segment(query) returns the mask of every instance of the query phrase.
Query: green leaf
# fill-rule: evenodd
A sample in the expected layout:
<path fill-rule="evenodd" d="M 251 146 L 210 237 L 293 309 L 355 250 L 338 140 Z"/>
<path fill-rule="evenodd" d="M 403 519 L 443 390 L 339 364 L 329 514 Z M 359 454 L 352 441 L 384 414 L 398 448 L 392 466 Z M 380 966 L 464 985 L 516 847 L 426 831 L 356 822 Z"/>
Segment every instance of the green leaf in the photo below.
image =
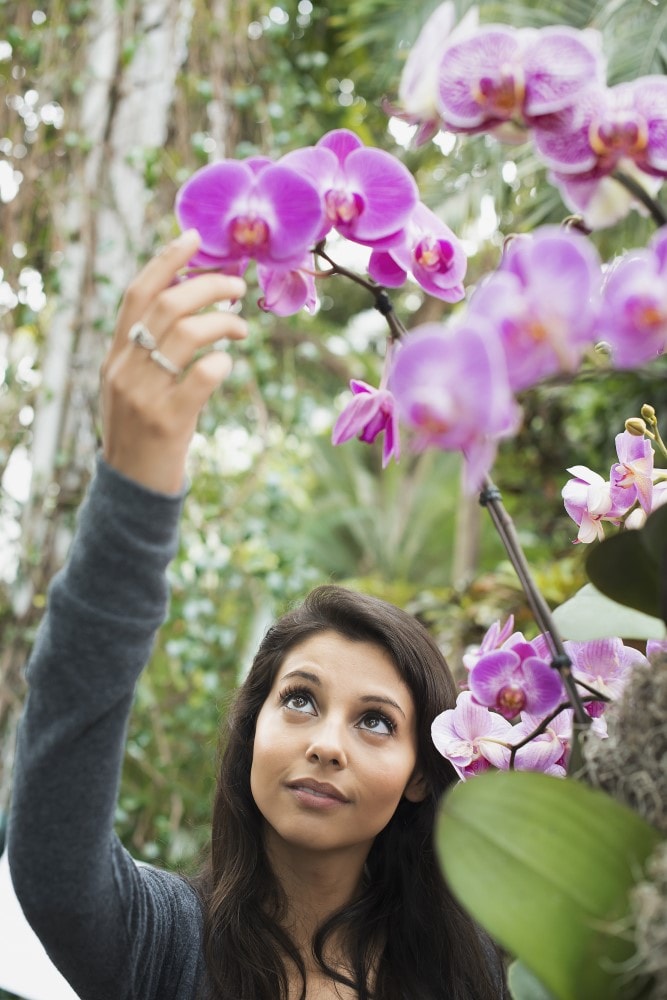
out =
<path fill-rule="evenodd" d="M 586 569 L 591 582 L 603 593 L 617 602 L 640 610 L 647 614 L 664 619 L 664 614 L 661 601 L 661 573 L 667 546 L 667 507 L 663 506 L 649 516 L 643 528 L 631 531 L 623 531 L 599 544 L 590 552 L 586 561 Z"/>
<path fill-rule="evenodd" d="M 563 638 L 576 641 L 584 641 L 612 637 L 640 640 L 664 640 L 667 634 L 665 626 L 661 619 L 651 616 L 617 603 L 604 595 L 591 584 L 587 584 L 571 598 L 553 611 L 553 619 Z"/>
<path fill-rule="evenodd" d="M 508 972 L 508 982 L 509 990 L 512 1000 L 555 1000 L 554 995 L 548 991 L 525 965 L 518 961 L 513 961 L 509 967 Z"/>
<path fill-rule="evenodd" d="M 455 896 L 503 947 L 526 965 L 559 1000 L 589 1000 L 593 997 L 621 998 L 622 983 L 615 970 L 633 954 L 633 943 L 623 932 L 629 912 L 628 891 L 640 877 L 647 858 L 661 838 L 643 819 L 605 794 L 574 781 L 530 772 L 490 772 L 455 787 L 443 800 L 437 825 L 437 847 L 444 874 Z"/>

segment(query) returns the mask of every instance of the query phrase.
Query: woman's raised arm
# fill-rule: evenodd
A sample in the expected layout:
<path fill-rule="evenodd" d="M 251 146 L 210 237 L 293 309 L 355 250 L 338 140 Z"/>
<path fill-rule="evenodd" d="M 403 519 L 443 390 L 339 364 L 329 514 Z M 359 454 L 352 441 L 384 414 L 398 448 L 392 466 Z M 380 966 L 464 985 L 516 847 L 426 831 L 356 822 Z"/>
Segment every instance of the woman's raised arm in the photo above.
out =
<path fill-rule="evenodd" d="M 179 878 L 151 868 L 138 868 L 112 832 L 129 715 L 137 678 L 149 658 L 156 632 L 165 617 L 168 594 L 166 569 L 176 550 L 186 454 L 202 406 L 230 370 L 230 358 L 216 351 L 199 355 L 221 338 L 242 338 L 246 324 L 229 311 L 205 311 L 217 301 L 243 295 L 244 283 L 237 278 L 209 274 L 178 283 L 175 279 L 198 245 L 196 234 L 185 234 L 147 264 L 122 301 L 114 342 L 103 370 L 104 451 L 81 511 L 67 563 L 51 584 L 48 602 L 27 670 L 29 692 L 19 734 L 9 837 L 9 861 L 16 893 L 26 915 L 54 962 L 84 1000 L 187 1000 L 195 995 L 203 967 L 200 950 L 201 916 L 193 890 Z"/>

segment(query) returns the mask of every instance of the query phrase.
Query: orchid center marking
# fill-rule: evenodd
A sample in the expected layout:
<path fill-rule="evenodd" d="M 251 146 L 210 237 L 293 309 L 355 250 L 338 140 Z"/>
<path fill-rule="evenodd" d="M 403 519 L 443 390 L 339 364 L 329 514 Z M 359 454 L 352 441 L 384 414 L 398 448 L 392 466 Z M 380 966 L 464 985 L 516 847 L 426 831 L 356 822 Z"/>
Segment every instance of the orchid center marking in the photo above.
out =
<path fill-rule="evenodd" d="M 525 707 L 526 701 L 526 696 L 522 689 L 513 685 L 505 685 L 499 692 L 497 698 L 497 707 L 499 712 L 506 718 L 510 719 L 515 717 Z"/>
<path fill-rule="evenodd" d="M 648 145 L 648 128 L 645 120 L 629 112 L 619 112 L 614 118 L 604 121 L 597 120 L 592 121 L 589 130 L 589 142 L 595 153 L 602 156 L 612 153 L 624 153 L 628 155 L 635 155 L 643 151 Z"/>
<path fill-rule="evenodd" d="M 498 77 L 483 76 L 472 88 L 473 99 L 479 104 L 496 112 L 503 117 L 510 117 L 512 113 L 522 107 L 525 95 L 525 82 L 522 68 L 506 64 L 501 67 Z"/>
<path fill-rule="evenodd" d="M 334 224 L 348 224 L 354 221 L 361 215 L 364 205 L 362 197 L 356 193 L 337 189 L 331 189 L 325 195 L 324 199 L 327 216 Z"/>
<path fill-rule="evenodd" d="M 250 250 L 268 245 L 269 237 L 269 227 L 263 219 L 255 215 L 247 214 L 236 217 L 231 224 L 231 236 L 236 244 Z"/>
<path fill-rule="evenodd" d="M 415 261 L 426 270 L 433 272 L 446 272 L 451 268 L 454 257 L 454 248 L 449 241 L 429 236 L 421 239 L 415 248 Z"/>

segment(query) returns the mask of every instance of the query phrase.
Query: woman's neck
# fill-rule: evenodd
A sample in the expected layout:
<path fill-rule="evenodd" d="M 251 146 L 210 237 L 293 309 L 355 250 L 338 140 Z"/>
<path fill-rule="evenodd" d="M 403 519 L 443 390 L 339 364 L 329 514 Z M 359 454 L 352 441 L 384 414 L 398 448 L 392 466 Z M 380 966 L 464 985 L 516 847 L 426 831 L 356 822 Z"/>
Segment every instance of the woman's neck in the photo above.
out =
<path fill-rule="evenodd" d="M 285 927 L 305 957 L 310 955 L 314 933 L 332 914 L 353 901 L 359 895 L 367 852 L 358 850 L 333 852 L 309 851 L 301 847 L 293 847 L 283 841 L 269 835 L 265 842 L 269 862 L 285 894 L 288 906 Z"/>

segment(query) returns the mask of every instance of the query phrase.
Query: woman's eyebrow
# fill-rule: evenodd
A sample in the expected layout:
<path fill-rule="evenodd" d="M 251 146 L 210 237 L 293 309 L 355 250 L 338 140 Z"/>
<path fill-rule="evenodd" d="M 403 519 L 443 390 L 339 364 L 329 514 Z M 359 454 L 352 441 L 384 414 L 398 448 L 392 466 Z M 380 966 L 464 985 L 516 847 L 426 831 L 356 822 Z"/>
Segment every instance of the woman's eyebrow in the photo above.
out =
<path fill-rule="evenodd" d="M 363 703 L 379 703 L 386 704 L 393 707 L 398 710 L 405 719 L 405 713 L 399 704 L 389 697 L 382 695 L 372 695 L 370 694 L 362 696 L 359 700 Z"/>
<path fill-rule="evenodd" d="M 318 686 L 321 686 L 321 680 L 316 674 L 300 669 L 295 669 L 282 676 L 281 680 L 285 680 L 289 678 L 297 676 L 305 679 Z"/>

